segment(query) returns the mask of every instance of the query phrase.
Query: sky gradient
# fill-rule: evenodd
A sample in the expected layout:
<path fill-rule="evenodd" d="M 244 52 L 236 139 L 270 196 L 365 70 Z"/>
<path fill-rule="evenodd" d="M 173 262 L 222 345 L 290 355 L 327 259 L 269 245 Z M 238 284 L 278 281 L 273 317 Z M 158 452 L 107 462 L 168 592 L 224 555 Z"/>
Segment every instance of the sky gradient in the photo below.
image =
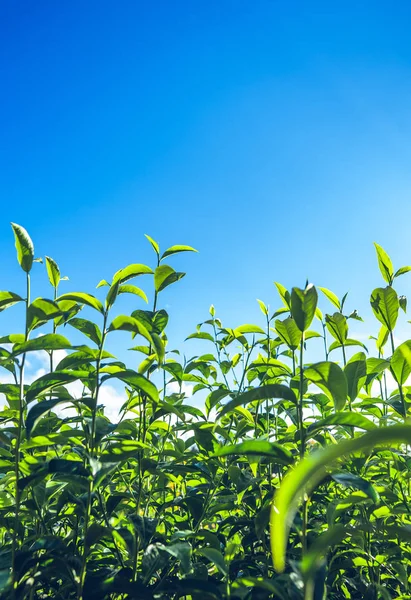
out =
<path fill-rule="evenodd" d="M 0 4 L 0 67 L 3 92 L 1 98 L 0 188 L 2 211 L 0 223 L 1 289 L 23 290 L 23 279 L 16 262 L 10 220 L 25 226 L 34 240 L 37 255 L 51 255 L 70 278 L 64 289 L 94 292 L 96 282 L 131 262 L 154 262 L 145 233 L 151 234 L 164 248 L 174 243 L 191 244 L 200 254 L 180 256 L 170 264 L 187 272 L 187 278 L 163 294 L 162 304 L 170 311 L 170 337 L 177 346 L 207 315 L 212 302 L 228 327 L 261 319 L 256 297 L 276 308 L 280 305 L 272 281 L 303 287 L 306 278 L 341 295 L 350 290 L 349 307 L 371 317 L 367 332 L 377 332 L 377 323 L 370 315 L 369 294 L 381 281 L 372 244 L 376 240 L 390 253 L 397 267 L 411 263 L 411 45 L 409 39 L 411 5 L 404 1 L 391 7 L 385 2 L 281 2 L 272 0 L 192 2 L 84 1 L 59 2 L 3 0 Z M 33 292 L 44 295 L 45 271 L 36 264 Z M 17 318 L 18 308 L 0 321 L 2 335 Z M 400 293 L 407 293 L 411 280 L 404 277 L 398 285 Z"/>

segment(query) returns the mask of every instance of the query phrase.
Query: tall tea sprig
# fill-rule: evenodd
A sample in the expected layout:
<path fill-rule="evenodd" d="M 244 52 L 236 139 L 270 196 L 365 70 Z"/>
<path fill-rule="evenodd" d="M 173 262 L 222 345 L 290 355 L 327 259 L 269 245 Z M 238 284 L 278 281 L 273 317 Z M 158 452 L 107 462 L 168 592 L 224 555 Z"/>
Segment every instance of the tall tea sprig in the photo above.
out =
<path fill-rule="evenodd" d="M 16 554 L 18 546 L 18 530 L 21 495 L 19 482 L 20 478 L 20 448 L 24 423 L 25 406 L 24 387 L 25 364 L 26 360 L 26 351 L 20 356 L 19 373 L 19 395 L 17 428 L 15 444 L 15 466 L 14 470 L 15 478 L 15 515 L 12 540 L 12 592 L 14 598 L 17 585 L 16 574 Z M 18 262 L 25 273 L 26 284 L 25 313 L 25 323 L 24 342 L 27 342 L 29 338 L 29 330 L 28 311 L 30 303 L 30 274 L 34 259 L 34 247 L 31 239 L 25 229 L 19 225 L 12 223 Z"/>

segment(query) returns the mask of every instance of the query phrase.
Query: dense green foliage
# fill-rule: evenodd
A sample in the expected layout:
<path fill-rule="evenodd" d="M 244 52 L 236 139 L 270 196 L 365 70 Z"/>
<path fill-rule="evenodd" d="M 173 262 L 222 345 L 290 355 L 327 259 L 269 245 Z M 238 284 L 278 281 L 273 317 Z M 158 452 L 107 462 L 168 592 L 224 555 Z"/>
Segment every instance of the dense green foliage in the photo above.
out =
<path fill-rule="evenodd" d="M 1 392 L 5 404 L 0 413 L 0 586 L 2 598 L 37 600 L 44 598 L 92 600 L 137 598 L 266 599 L 410 598 L 411 520 L 410 457 L 411 427 L 407 422 L 411 393 L 407 384 L 411 369 L 411 340 L 395 345 L 394 330 L 400 310 L 406 311 L 406 299 L 395 292 L 393 280 L 411 270 L 410 266 L 394 271 L 390 258 L 380 246 L 375 247 L 384 284 L 371 293 L 370 303 L 378 323 L 379 335 L 370 342 L 374 352 L 349 335 L 349 324 L 361 319 L 356 311 L 346 312 L 346 296 L 340 300 L 330 290 L 309 285 L 289 291 L 276 282 L 282 306 L 273 313 L 259 300 L 263 326 L 244 324 L 233 329 L 224 327 L 211 306 L 209 317 L 190 337 L 207 352 L 188 360 L 167 346 L 167 313 L 160 305 L 162 291 L 185 276 L 168 265 L 176 253 L 194 250 L 187 246 L 173 246 L 161 254 L 158 244 L 147 235 L 155 256 L 154 267 L 134 263 L 116 272 L 110 282 L 100 281 L 97 292 L 60 293 L 60 271 L 55 261 L 47 256 L 41 268 L 26 230 L 12 224 L 25 293 L 0 292 L 0 310 L 21 311 L 21 331 L 0 337 Z M 109 421 L 101 401 L 103 386 L 114 381 L 124 389 L 125 400 L 118 420 Z M 120 330 L 134 340 L 128 366 L 110 353 L 110 340 Z M 31 299 L 31 272 L 45 267 L 51 286 L 43 298 Z M 27 377 L 27 362 L 38 352 L 47 357 L 48 370 L 32 382 Z M 130 315 L 121 315 L 113 308 L 120 294 L 131 294 L 136 308 Z M 147 294 L 133 283 L 138 276 L 146 284 L 152 307 L 144 308 Z M 310 345 L 322 348 L 317 362 L 311 363 Z M 187 386 L 192 386 L 193 400 L 186 397 Z"/>

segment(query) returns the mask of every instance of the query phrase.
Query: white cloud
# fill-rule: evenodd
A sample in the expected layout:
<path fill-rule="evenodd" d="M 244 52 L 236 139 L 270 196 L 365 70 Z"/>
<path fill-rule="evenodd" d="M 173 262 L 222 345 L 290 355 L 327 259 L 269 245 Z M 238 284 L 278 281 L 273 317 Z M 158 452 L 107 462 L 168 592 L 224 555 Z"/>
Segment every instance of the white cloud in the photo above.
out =
<path fill-rule="evenodd" d="M 105 408 L 104 412 L 107 417 L 112 421 L 118 420 L 119 416 L 119 412 L 121 407 L 126 400 L 126 396 L 124 392 L 120 393 L 112 386 L 105 383 L 100 389 L 98 403 L 103 404 Z"/>
<path fill-rule="evenodd" d="M 194 385 L 189 383 L 183 382 L 182 383 L 181 388 L 181 392 L 185 394 L 186 397 L 191 397 L 193 392 L 193 389 Z M 173 393 L 180 393 L 180 384 L 175 381 L 170 383 L 167 386 L 167 392 L 168 394 Z"/>

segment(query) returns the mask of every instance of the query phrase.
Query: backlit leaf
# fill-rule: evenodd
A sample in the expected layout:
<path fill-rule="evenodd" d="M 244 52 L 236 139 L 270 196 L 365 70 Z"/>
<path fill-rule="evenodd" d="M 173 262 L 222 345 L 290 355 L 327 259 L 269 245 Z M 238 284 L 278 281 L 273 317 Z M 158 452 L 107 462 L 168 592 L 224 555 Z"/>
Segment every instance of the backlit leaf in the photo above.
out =
<path fill-rule="evenodd" d="M 221 411 L 219 415 L 220 418 L 229 412 L 233 410 L 238 406 L 248 404 L 253 401 L 266 399 L 277 398 L 288 400 L 295 403 L 296 401 L 296 397 L 293 391 L 289 387 L 279 384 L 267 384 L 267 385 L 252 389 L 238 395 L 226 404 Z"/>
<path fill-rule="evenodd" d="M 23 301 L 23 298 L 17 294 L 7 291 L 0 291 L 0 311 L 1 311 L 19 302 Z"/>
<path fill-rule="evenodd" d="M 168 256 L 178 253 L 185 252 L 198 252 L 197 250 L 190 246 L 184 245 L 175 245 L 170 247 L 162 254 L 161 259 L 162 260 Z"/>
<path fill-rule="evenodd" d="M 393 288 L 389 286 L 385 288 L 376 288 L 371 295 L 371 306 L 376 317 L 389 331 L 393 331 L 398 317 L 399 306 L 399 302 L 397 294 Z"/>
<path fill-rule="evenodd" d="M 81 292 L 71 292 L 73 293 L 68 293 L 61 296 L 56 301 L 67 300 L 72 300 L 81 304 L 83 304 L 93 308 L 99 312 L 104 313 L 104 308 L 100 301 L 95 297 L 89 294 Z"/>
<path fill-rule="evenodd" d="M 377 253 L 378 263 L 381 273 L 385 281 L 389 284 L 391 284 L 394 277 L 394 271 L 392 262 L 389 256 L 381 246 L 376 243 L 374 243 L 375 248 Z"/>
<path fill-rule="evenodd" d="M 299 288 L 293 288 L 291 295 L 291 313 L 300 331 L 303 332 L 309 328 L 315 315 L 317 305 L 318 297 L 316 289 L 311 283 L 304 290 Z"/>
<path fill-rule="evenodd" d="M 23 270 L 28 274 L 31 270 L 34 258 L 34 247 L 30 237 L 26 230 L 21 226 L 14 223 L 11 223 L 15 239 L 15 243 L 17 254 L 18 261 Z"/>
<path fill-rule="evenodd" d="M 336 410 L 342 410 L 345 405 L 348 393 L 347 380 L 343 371 L 337 364 L 325 361 L 311 365 L 304 370 L 304 376 L 311 382 L 320 387 L 329 398 L 333 400 L 334 404 Z"/>
<path fill-rule="evenodd" d="M 395 379 L 399 385 L 404 385 L 411 373 L 411 340 L 407 340 L 396 348 L 391 358 L 390 364 L 392 373 Z"/>
<path fill-rule="evenodd" d="M 60 280 L 60 271 L 58 266 L 56 262 L 51 258 L 47 256 L 45 257 L 46 267 L 46 268 L 49 280 L 51 284 L 54 288 L 57 288 L 59 284 Z"/>

